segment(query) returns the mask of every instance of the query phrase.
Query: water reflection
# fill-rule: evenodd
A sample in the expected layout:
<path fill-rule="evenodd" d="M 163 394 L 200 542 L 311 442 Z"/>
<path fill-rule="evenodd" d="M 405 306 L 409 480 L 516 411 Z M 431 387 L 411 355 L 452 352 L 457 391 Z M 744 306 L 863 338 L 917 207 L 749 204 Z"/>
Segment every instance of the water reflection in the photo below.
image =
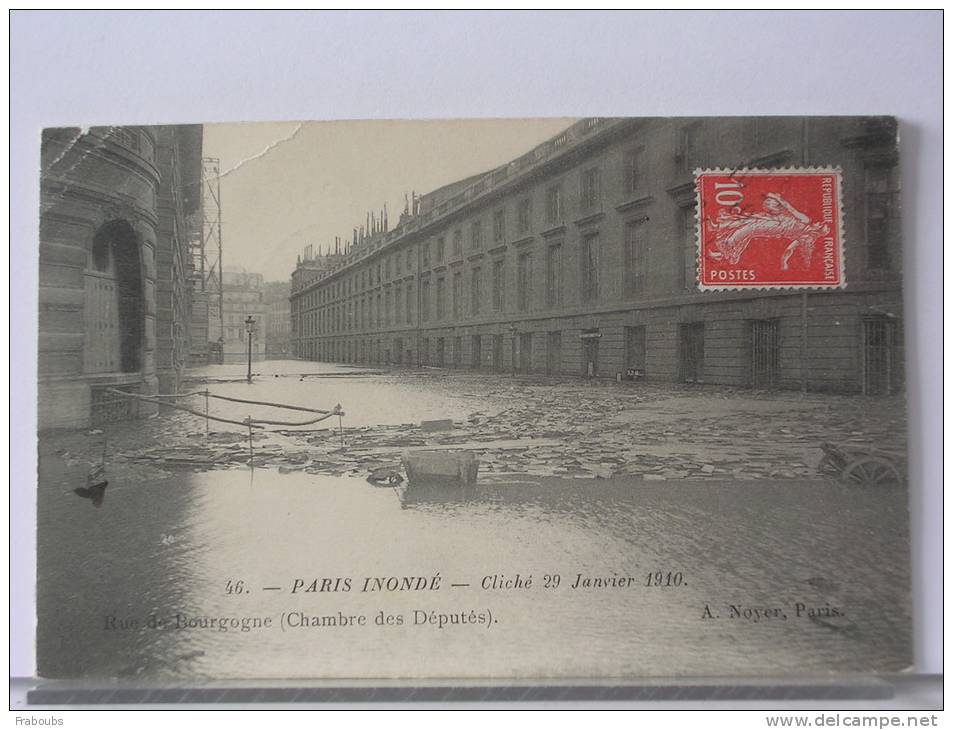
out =
<path fill-rule="evenodd" d="M 69 470 L 52 454 L 42 456 L 39 508 L 38 653 L 41 673 L 47 676 L 232 677 L 556 676 L 714 674 L 899 667 L 910 653 L 905 495 L 899 492 L 854 490 L 823 483 L 731 484 L 580 480 L 505 481 L 420 489 L 265 469 L 208 472 L 109 486 L 110 502 L 97 511 L 68 496 Z M 701 620 L 705 606 L 727 613 L 729 605 L 765 608 L 798 604 L 846 606 L 847 622 Z M 201 618 L 294 616 L 366 616 L 366 628 L 291 627 L 243 631 L 199 626 Z M 360 591 L 365 577 L 438 575 L 444 585 L 438 592 Z M 437 629 L 426 620 L 431 611 L 488 612 L 498 621 L 490 627 L 456 626 Z M 585 578 L 630 579 L 630 587 L 601 590 L 572 586 Z M 351 590 L 305 592 L 292 587 L 330 579 L 339 587 L 350 578 Z M 656 574 L 680 574 L 679 586 L 647 586 Z"/>

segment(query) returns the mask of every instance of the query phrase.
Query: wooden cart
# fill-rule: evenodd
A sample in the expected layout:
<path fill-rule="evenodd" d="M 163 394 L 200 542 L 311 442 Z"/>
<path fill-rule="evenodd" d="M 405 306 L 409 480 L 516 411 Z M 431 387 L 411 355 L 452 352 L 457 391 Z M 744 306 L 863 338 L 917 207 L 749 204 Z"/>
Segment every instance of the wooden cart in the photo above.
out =
<path fill-rule="evenodd" d="M 824 455 L 818 466 L 818 472 L 834 474 L 847 483 L 865 486 L 894 486 L 902 484 L 905 480 L 906 468 L 906 458 L 903 450 L 876 449 L 855 445 L 838 445 L 827 442 L 821 445 Z"/>

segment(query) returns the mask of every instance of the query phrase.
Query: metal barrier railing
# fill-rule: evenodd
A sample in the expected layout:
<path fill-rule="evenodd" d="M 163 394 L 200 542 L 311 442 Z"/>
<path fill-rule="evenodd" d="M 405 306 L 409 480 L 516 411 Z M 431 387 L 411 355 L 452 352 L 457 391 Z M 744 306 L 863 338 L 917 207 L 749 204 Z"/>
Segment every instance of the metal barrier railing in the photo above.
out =
<path fill-rule="evenodd" d="M 267 426 L 299 427 L 316 424 L 334 416 L 338 416 L 342 448 L 344 448 L 343 416 L 346 415 L 339 403 L 330 410 L 315 409 L 283 403 L 236 398 L 212 393 L 208 390 L 185 393 L 145 395 L 125 391 L 114 388 L 105 388 L 104 390 L 122 397 L 163 406 L 204 418 L 206 422 L 206 437 L 208 434 L 210 421 L 246 427 L 248 431 L 250 459 L 254 457 L 252 437 L 253 429 L 263 429 Z M 248 417 L 240 421 L 209 414 L 209 398 L 232 402 L 305 412 L 317 414 L 316 418 L 300 421 L 282 421 L 269 419 Z M 205 396 L 205 413 L 170 401 L 195 396 Z"/>

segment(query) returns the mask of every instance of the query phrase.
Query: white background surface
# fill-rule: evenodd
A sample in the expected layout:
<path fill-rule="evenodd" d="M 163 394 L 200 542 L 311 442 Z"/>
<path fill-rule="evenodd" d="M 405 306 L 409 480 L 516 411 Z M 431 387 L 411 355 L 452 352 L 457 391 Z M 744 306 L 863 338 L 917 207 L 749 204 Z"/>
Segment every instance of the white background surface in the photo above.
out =
<path fill-rule="evenodd" d="M 11 20 L 11 380 L 11 411 L 15 416 L 11 455 L 11 674 L 29 677 L 33 670 L 35 402 L 38 176 L 40 130 L 43 126 L 316 119 L 452 117 L 890 114 L 900 118 L 903 184 L 907 366 L 910 421 L 916 672 L 941 672 L 941 511 L 942 275 L 942 15 L 938 12 L 450 12 L 246 13 L 242 12 L 76 13 L 15 11 Z"/>

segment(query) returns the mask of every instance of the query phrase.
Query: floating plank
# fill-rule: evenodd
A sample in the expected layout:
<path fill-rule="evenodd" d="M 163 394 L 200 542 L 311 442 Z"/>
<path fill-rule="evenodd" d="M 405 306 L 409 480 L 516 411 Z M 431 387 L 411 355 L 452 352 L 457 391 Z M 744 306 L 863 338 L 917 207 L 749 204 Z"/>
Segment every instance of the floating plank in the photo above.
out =
<path fill-rule="evenodd" d="M 429 420 L 421 421 L 420 426 L 421 430 L 427 432 L 448 431 L 453 429 L 453 421 L 450 419 L 441 419 L 437 420 Z"/>
<path fill-rule="evenodd" d="M 560 441 L 549 439 L 539 439 L 527 438 L 523 439 L 491 440 L 485 441 L 469 441 L 461 443 L 427 445 L 423 450 L 430 451 L 467 450 L 473 451 L 496 450 L 518 450 L 542 447 L 558 447 L 563 445 Z M 349 453 L 353 456 L 373 454 L 402 453 L 416 453 L 418 452 L 405 446 L 383 446 L 378 448 L 356 449 L 351 449 Z"/>

